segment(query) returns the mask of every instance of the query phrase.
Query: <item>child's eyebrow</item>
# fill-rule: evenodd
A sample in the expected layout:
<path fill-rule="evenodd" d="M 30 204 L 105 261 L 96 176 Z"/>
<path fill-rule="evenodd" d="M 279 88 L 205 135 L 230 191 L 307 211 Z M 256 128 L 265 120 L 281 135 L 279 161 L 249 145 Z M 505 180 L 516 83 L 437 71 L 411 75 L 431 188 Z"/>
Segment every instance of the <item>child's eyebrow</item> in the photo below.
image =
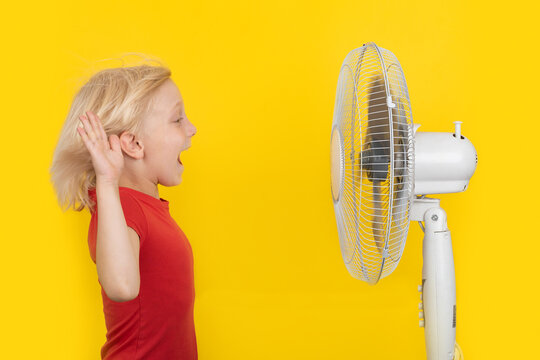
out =
<path fill-rule="evenodd" d="M 183 103 L 180 101 L 178 101 L 174 106 L 171 111 L 174 111 L 177 107 L 181 105 Z"/>

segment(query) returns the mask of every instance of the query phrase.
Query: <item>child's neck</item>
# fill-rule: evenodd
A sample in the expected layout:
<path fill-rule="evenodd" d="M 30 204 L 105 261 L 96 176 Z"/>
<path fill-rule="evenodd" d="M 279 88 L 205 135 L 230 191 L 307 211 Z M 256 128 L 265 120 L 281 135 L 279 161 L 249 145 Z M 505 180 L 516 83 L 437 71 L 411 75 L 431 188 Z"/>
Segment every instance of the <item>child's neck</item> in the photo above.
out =
<path fill-rule="evenodd" d="M 119 187 L 127 187 L 139 191 L 155 198 L 160 199 L 159 193 L 157 185 L 152 182 L 147 180 L 135 182 L 129 179 L 121 177 L 119 180 Z"/>

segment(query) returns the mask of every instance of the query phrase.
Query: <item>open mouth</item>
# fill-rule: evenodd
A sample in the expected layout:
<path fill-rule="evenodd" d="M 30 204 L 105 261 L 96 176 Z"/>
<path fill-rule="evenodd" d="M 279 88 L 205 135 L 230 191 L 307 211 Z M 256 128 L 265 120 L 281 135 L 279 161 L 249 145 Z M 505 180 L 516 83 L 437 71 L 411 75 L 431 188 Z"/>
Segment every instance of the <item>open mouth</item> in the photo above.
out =
<path fill-rule="evenodd" d="M 179 153 L 178 156 L 177 160 L 179 164 L 183 165 L 182 160 L 181 162 L 180 156 L 182 152 L 187 150 L 192 146 L 188 146 L 190 147 L 186 148 Z"/>

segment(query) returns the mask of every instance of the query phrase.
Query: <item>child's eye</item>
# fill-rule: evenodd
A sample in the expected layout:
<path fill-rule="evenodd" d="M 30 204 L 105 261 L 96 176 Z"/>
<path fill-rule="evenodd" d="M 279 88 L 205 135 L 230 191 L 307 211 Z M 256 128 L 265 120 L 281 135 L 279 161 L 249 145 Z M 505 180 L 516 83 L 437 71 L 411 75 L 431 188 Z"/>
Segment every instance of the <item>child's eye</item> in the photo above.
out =
<path fill-rule="evenodd" d="M 176 120 L 176 122 L 180 122 L 181 120 L 181 118 L 180 118 Z"/>

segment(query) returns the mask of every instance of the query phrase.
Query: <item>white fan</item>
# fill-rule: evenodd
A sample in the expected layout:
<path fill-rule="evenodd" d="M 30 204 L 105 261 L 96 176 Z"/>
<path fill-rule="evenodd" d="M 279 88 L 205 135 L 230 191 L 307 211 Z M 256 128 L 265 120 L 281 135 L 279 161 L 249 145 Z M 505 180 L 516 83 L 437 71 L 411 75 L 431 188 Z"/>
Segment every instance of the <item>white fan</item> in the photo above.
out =
<path fill-rule="evenodd" d="M 450 231 L 448 230 L 445 211 L 441 208 L 439 199 L 425 197 L 426 194 L 452 193 L 465 191 L 477 165 L 476 150 L 470 141 L 461 135 L 460 122 L 456 120 L 454 133 L 416 132 L 420 125 L 413 124 L 407 85 L 399 62 L 392 52 L 378 47 L 373 43 L 367 43 L 347 55 L 341 67 L 337 88 L 331 137 L 331 188 L 342 255 L 349 273 L 354 277 L 373 284 L 392 273 L 400 261 L 404 249 L 410 221 L 418 221 L 424 232 L 423 247 L 424 260 L 422 274 L 420 313 L 420 326 L 425 328 L 427 360 L 450 360 L 462 357 L 461 350 L 455 341 L 456 317 L 455 275 Z"/>

